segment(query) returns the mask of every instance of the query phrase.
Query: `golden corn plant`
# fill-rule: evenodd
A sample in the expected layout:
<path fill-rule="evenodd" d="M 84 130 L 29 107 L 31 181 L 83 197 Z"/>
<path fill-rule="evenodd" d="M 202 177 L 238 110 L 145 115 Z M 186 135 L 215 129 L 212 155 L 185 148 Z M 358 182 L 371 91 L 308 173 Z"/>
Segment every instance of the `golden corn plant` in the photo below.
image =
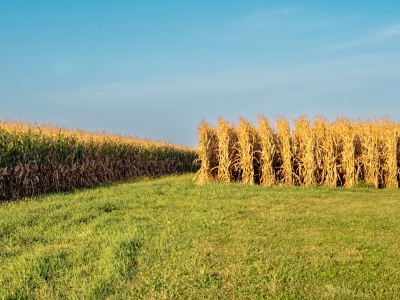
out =
<path fill-rule="evenodd" d="M 378 188 L 382 181 L 380 171 L 380 156 L 382 140 L 380 137 L 381 125 L 377 122 L 374 123 L 370 121 L 365 121 L 362 125 L 361 143 L 362 147 L 362 154 L 361 159 L 363 167 L 363 178 L 365 183 L 373 185 L 376 188 Z"/>
<path fill-rule="evenodd" d="M 340 163 L 341 177 L 344 187 L 354 187 L 357 182 L 357 178 L 355 169 L 356 163 L 356 155 L 355 157 L 356 149 L 355 141 L 356 135 L 356 131 L 351 121 L 344 117 L 341 117 L 336 121 L 338 126 L 335 128 L 337 129 L 336 133 L 338 134 L 341 147 Z"/>
<path fill-rule="evenodd" d="M 279 184 L 286 186 L 290 186 L 294 184 L 293 175 L 292 146 L 292 140 L 289 122 L 283 117 L 278 117 L 276 124 L 278 139 L 279 140 L 278 147 L 279 158 L 281 162 L 280 165 L 280 180 Z"/>
<path fill-rule="evenodd" d="M 200 168 L 197 174 L 198 176 L 198 182 L 202 183 L 214 181 L 217 173 L 218 173 L 218 157 L 217 153 L 218 149 L 218 138 L 216 130 L 205 121 L 203 120 L 198 127 L 199 143 L 199 149 L 198 151 L 199 159 L 201 162 Z"/>
<path fill-rule="evenodd" d="M 383 145 L 382 156 L 381 160 L 383 161 L 382 168 L 383 186 L 387 188 L 398 188 L 398 159 L 397 155 L 398 151 L 398 145 L 399 135 L 398 128 L 387 119 L 381 120 L 381 132 L 383 141 L 382 143 Z"/>
<path fill-rule="evenodd" d="M 225 182 L 240 181 L 245 184 L 258 183 L 265 186 L 280 185 L 298 185 L 309 186 L 314 185 L 354 187 L 360 180 L 377 187 L 398 187 L 399 183 L 400 131 L 400 124 L 386 119 L 376 120 L 375 122 L 359 120 L 355 122 L 343 117 L 338 118 L 332 123 L 322 117 L 317 117 L 312 123 L 305 117 L 300 117 L 294 121 L 294 128 L 292 132 L 288 121 L 282 117 L 277 118 L 275 131 L 264 116 L 259 116 L 257 129 L 243 118 L 239 118 L 239 129 L 220 118 L 218 132 L 210 127 L 199 135 L 202 142 L 208 135 L 208 142 L 203 144 L 200 156 L 204 157 L 200 173 L 208 169 L 207 177 L 204 181 L 213 180 L 217 177 L 219 181 Z"/>
<path fill-rule="evenodd" d="M 237 151 L 236 147 L 237 139 L 237 133 L 233 125 L 228 124 L 222 117 L 219 120 L 217 133 L 218 137 L 218 172 L 217 177 L 219 182 L 229 183 L 235 180 L 235 166 L 237 158 Z"/>
<path fill-rule="evenodd" d="M 298 184 L 305 186 L 309 186 L 316 185 L 316 174 L 317 168 L 315 155 L 316 153 L 315 144 L 315 134 L 310 124 L 309 120 L 305 117 L 301 117 L 295 120 L 295 123 L 293 135 L 293 144 L 295 175 L 296 175 Z"/>
<path fill-rule="evenodd" d="M 254 163 L 256 158 L 256 154 L 259 149 L 259 144 L 257 132 L 255 128 L 248 122 L 245 119 L 241 118 L 239 120 L 238 141 L 237 141 L 239 153 L 238 152 L 239 159 L 238 163 L 241 173 L 241 182 L 244 184 L 253 184 L 255 180 L 255 172 Z"/>
<path fill-rule="evenodd" d="M 274 166 L 275 160 L 276 144 L 276 135 L 273 129 L 270 125 L 267 118 L 264 116 L 259 116 L 259 126 L 258 131 L 261 151 L 260 149 L 260 184 L 264 186 L 271 186 L 275 185 L 276 181 L 276 176 Z"/>
<path fill-rule="evenodd" d="M 330 187 L 336 187 L 338 180 L 338 168 L 337 164 L 338 150 L 338 143 L 332 127 L 326 119 L 322 117 L 317 117 L 314 121 L 312 128 L 315 138 L 315 151 L 316 173 L 316 180 L 318 184 Z"/>

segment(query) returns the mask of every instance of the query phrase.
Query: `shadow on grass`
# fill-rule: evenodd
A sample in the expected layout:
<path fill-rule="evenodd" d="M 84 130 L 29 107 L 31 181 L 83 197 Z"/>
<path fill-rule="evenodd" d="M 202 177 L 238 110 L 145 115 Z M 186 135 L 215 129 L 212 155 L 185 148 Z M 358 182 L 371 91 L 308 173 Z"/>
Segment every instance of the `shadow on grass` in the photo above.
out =
<path fill-rule="evenodd" d="M 142 247 L 142 243 L 135 239 L 131 240 L 126 240 L 119 243 L 116 248 L 114 252 L 115 257 L 118 270 L 121 276 L 127 279 L 131 278 L 135 275 L 137 268 L 138 260 L 137 262 L 137 257 Z"/>

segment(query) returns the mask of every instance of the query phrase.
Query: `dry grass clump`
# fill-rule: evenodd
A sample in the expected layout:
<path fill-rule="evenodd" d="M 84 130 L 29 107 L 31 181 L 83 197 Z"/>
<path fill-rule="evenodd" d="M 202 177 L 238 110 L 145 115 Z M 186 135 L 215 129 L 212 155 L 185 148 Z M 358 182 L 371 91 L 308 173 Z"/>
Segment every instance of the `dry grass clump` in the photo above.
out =
<path fill-rule="evenodd" d="M 202 177 L 203 181 L 238 182 L 245 184 L 257 183 L 266 186 L 278 185 L 285 186 L 297 185 L 306 186 L 324 185 L 330 187 L 342 186 L 347 187 L 357 186 L 360 182 L 377 187 L 397 188 L 399 184 L 400 152 L 400 125 L 387 119 L 376 120 L 373 122 L 369 120 L 354 122 L 344 117 L 337 118 L 333 123 L 322 117 L 316 117 L 312 122 L 304 116 L 294 120 L 294 128 L 292 132 L 289 121 L 282 117 L 277 118 L 275 127 L 271 126 L 266 117 L 260 115 L 257 128 L 240 117 L 238 127 L 220 118 L 217 129 L 208 129 L 214 132 L 212 146 L 204 144 L 204 130 L 199 128 L 201 155 L 205 159 L 198 174 L 209 174 Z M 212 160 L 212 164 L 206 162 Z"/>
<path fill-rule="evenodd" d="M 59 191 L 80 187 L 91 187 L 101 183 L 127 179 L 140 176 L 159 176 L 167 174 L 188 172 L 198 170 L 193 162 L 198 155 L 195 150 L 166 143 L 139 140 L 134 138 L 120 135 L 69 129 L 62 127 L 7 121 L 0 121 L 0 200 L 29 196 L 41 193 Z"/>

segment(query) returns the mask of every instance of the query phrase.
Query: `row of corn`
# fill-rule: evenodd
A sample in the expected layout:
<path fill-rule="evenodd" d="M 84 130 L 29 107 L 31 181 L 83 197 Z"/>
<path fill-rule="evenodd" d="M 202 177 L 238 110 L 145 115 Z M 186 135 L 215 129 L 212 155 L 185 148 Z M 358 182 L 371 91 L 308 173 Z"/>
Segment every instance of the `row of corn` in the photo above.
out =
<path fill-rule="evenodd" d="M 130 137 L 125 137 L 114 134 L 96 133 L 78 130 L 72 130 L 55 126 L 41 126 L 20 122 L 6 121 L 0 122 L 0 200 L 10 199 L 43 193 L 66 190 L 79 187 L 91 187 L 101 183 L 122 180 L 134 177 L 145 176 L 159 176 L 167 174 L 190 172 L 197 171 L 198 167 L 194 164 L 197 154 L 195 150 L 166 143 L 157 143 L 149 141 L 143 141 Z"/>
<path fill-rule="evenodd" d="M 212 126 L 203 120 L 198 127 L 199 143 L 199 157 L 201 161 L 201 165 L 198 175 L 200 182 L 240 182 L 244 184 L 251 184 L 256 183 L 266 186 L 289 186 L 293 185 L 308 186 L 321 185 L 331 187 L 353 187 L 361 183 L 379 188 L 397 188 L 399 184 L 399 152 L 400 124 L 386 119 L 352 121 L 344 117 L 338 118 L 333 123 L 322 117 L 318 117 L 311 121 L 305 117 L 301 117 L 293 121 L 291 126 L 289 121 L 282 117 L 277 118 L 273 127 L 265 116 L 260 116 L 256 127 L 241 117 L 237 125 L 220 118 L 217 126 Z"/>

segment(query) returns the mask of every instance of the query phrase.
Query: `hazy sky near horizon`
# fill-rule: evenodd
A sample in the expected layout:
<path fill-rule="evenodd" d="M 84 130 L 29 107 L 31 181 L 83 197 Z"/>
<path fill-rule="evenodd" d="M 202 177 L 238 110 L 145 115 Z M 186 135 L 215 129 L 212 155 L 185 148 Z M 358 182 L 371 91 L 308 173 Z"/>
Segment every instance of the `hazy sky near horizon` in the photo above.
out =
<path fill-rule="evenodd" d="M 294 118 L 300 115 L 314 116 L 322 115 L 330 119 L 343 115 L 353 118 L 370 118 L 387 116 L 396 120 L 400 119 L 400 1 L 371 1 L 367 0 L 341 1 L 170 1 L 15 1 L 2 1 L 0 5 L 0 119 L 9 119 L 50 123 L 91 130 L 104 130 L 192 146 L 197 144 L 196 128 L 202 118 L 214 124 L 220 115 L 233 122 L 240 116 L 254 122 L 258 114 L 265 114 L 271 121 L 278 115 Z"/>

